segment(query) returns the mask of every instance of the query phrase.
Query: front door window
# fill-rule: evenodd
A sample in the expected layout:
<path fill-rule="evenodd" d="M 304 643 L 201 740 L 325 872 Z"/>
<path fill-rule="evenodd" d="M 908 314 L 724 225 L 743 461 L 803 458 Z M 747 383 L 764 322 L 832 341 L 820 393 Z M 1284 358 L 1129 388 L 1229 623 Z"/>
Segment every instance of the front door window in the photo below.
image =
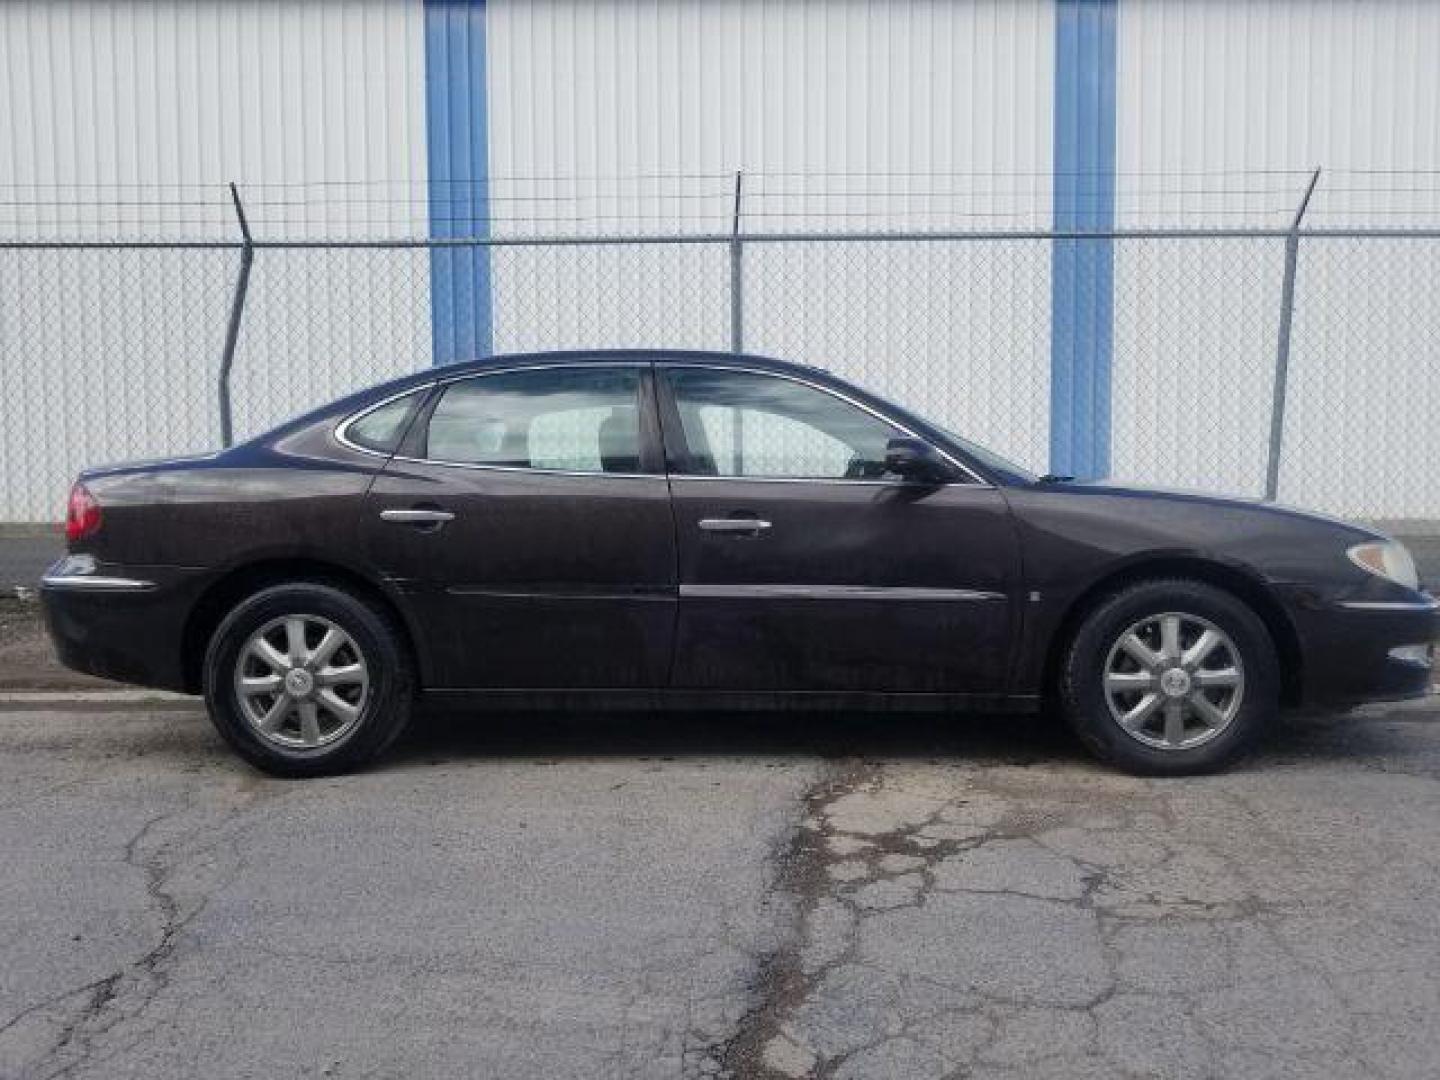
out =
<path fill-rule="evenodd" d="M 689 454 L 684 471 L 690 474 L 747 478 L 840 479 L 879 479 L 887 476 L 884 464 L 888 440 L 904 433 L 885 421 L 833 395 L 784 378 L 722 369 L 675 368 L 668 373 Z"/>

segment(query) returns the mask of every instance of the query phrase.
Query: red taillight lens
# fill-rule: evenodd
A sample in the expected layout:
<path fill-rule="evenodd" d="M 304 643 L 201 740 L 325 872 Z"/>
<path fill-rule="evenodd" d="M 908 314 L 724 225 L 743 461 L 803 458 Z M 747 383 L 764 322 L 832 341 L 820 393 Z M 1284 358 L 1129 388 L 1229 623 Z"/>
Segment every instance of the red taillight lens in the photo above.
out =
<path fill-rule="evenodd" d="M 67 506 L 66 525 L 66 539 L 71 543 L 84 539 L 98 532 L 101 525 L 101 509 L 98 501 L 83 483 L 76 482 L 71 489 Z"/>

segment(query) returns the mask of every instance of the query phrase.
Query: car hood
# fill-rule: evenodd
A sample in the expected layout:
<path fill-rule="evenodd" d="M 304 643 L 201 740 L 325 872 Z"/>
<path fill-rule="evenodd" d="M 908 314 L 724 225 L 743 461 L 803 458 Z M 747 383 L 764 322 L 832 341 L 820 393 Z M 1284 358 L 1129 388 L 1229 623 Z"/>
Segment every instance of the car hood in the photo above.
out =
<path fill-rule="evenodd" d="M 1099 576 L 1143 560 L 1189 558 L 1221 563 L 1267 581 L 1296 583 L 1327 581 L 1350 588 L 1366 584 L 1365 577 L 1344 555 L 1351 546 L 1381 537 L 1366 526 L 1315 513 L 1246 498 L 1107 482 L 1038 482 L 1006 491 L 1021 532 L 1027 565 L 1063 568 L 1049 586 L 1079 577 Z"/>
<path fill-rule="evenodd" d="M 1389 539 L 1386 535 L 1364 523 L 1282 503 L 1269 502 L 1258 496 L 1242 496 L 1211 491 L 1105 480 L 1090 481 L 1068 481 L 1036 486 L 1079 494 L 1164 501 L 1237 511 L 1248 514 L 1255 513 L 1332 526 L 1378 539 Z"/>

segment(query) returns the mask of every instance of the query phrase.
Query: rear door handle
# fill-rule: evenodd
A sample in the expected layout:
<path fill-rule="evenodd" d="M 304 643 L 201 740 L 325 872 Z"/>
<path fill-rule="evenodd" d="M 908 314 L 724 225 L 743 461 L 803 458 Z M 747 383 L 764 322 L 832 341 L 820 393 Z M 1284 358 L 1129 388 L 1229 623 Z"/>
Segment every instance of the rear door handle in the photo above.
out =
<path fill-rule="evenodd" d="M 757 518 L 708 518 L 699 520 L 698 524 L 701 529 L 708 532 L 742 534 L 755 535 L 771 528 L 771 522 Z"/>
<path fill-rule="evenodd" d="M 386 522 L 417 525 L 442 525 L 453 520 L 455 516 L 452 512 L 436 509 L 387 509 L 380 512 L 380 518 Z"/>

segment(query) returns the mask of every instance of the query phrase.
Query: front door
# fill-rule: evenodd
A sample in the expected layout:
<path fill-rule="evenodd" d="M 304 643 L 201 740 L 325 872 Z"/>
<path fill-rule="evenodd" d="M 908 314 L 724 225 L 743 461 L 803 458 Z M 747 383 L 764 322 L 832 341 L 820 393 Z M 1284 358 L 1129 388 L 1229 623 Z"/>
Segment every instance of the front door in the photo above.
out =
<path fill-rule="evenodd" d="M 365 524 L 372 560 L 405 591 L 434 665 L 429 677 L 436 688 L 660 688 L 668 676 L 676 596 L 674 535 L 647 364 L 589 363 L 500 371 L 442 383 L 405 447 L 376 480 L 369 497 Z"/>
<path fill-rule="evenodd" d="M 778 691 L 995 692 L 1004 689 L 1019 568 L 1013 526 L 1002 494 L 958 470 L 950 483 L 910 483 L 884 473 L 885 448 L 890 439 L 909 432 L 827 388 L 772 373 L 678 363 L 661 367 L 660 389 L 678 544 L 680 597 L 673 685 L 679 688 Z"/>

